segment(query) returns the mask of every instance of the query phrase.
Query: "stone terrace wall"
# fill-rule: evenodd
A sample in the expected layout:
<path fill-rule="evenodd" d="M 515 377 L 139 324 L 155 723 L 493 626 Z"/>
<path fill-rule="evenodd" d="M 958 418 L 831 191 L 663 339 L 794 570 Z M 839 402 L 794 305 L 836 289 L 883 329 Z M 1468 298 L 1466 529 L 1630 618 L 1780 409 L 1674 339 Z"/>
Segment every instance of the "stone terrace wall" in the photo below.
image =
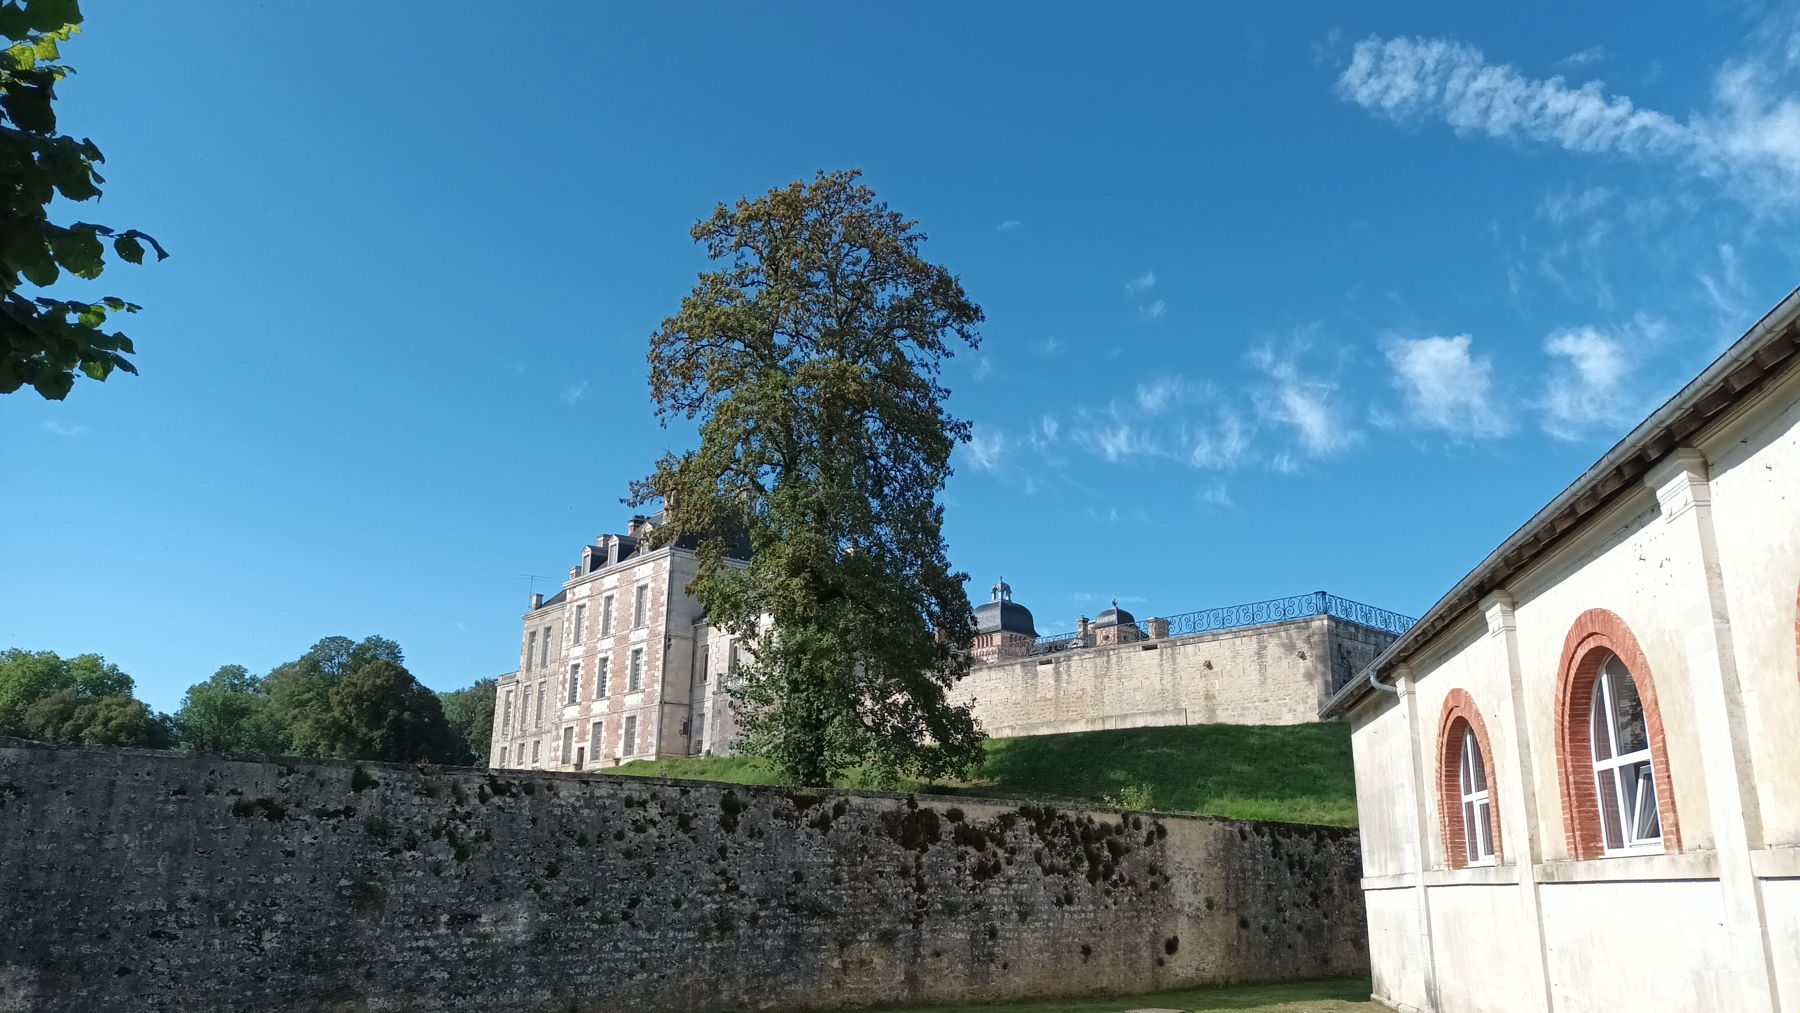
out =
<path fill-rule="evenodd" d="M 0 1010 L 273 1010 L 683 1011 L 986 999 L 1152 989 L 1198 983 L 1361 974 L 1367 967 L 1357 836 L 1342 829 L 1100 811 L 1074 812 L 967 799 L 757 788 L 577 774 L 495 775 L 484 771 L 54 747 L 0 739 Z"/>
<path fill-rule="evenodd" d="M 1005 737 L 1129 727 L 1215 723 L 1242 724 L 1295 724 L 1315 721 L 1340 672 L 1345 681 L 1395 638 L 1392 634 L 1321 616 L 1243 629 L 1059 652 L 1044 656 L 977 664 L 955 690 L 959 702 L 968 702 L 990 736 Z"/>

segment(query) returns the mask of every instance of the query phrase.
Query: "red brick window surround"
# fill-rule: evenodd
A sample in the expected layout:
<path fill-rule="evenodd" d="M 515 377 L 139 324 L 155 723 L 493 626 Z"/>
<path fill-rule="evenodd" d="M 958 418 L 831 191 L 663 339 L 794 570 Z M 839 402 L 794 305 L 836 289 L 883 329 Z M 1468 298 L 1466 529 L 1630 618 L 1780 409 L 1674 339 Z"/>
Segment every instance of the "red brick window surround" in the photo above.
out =
<path fill-rule="evenodd" d="M 1641 704 L 1650 757 L 1663 852 L 1680 851 L 1679 823 L 1666 749 L 1664 730 L 1651 669 L 1634 635 L 1620 617 L 1606 609 L 1591 609 L 1578 616 L 1567 635 L 1561 661 L 1555 720 L 1556 749 L 1565 837 L 1571 856 L 1577 859 L 1601 858 L 1607 854 L 1595 769 L 1594 704 L 1597 678 L 1603 665 L 1616 658 L 1627 674 Z"/>
<path fill-rule="evenodd" d="M 1437 745 L 1437 791 L 1440 832 L 1447 863 L 1451 869 L 1461 869 L 1471 865 L 1469 843 L 1470 829 L 1465 815 L 1463 769 L 1465 739 L 1472 736 L 1486 777 L 1488 830 L 1493 846 L 1493 863 L 1502 861 L 1503 852 L 1493 755 L 1484 721 L 1471 696 L 1464 689 L 1452 689 L 1444 702 L 1438 728 Z"/>

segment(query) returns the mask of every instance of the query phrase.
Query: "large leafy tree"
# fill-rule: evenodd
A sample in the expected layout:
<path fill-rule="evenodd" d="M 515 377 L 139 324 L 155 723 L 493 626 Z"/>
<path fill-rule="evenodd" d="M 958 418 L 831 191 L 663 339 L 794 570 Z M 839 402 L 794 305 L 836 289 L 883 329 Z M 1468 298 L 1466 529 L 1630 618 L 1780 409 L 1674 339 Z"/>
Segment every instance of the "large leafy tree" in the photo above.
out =
<path fill-rule="evenodd" d="M 386 660 L 374 660 L 341 679 L 329 692 L 329 705 L 321 729 L 325 755 L 342 758 L 400 761 L 422 760 L 447 763 L 466 763 L 470 760 L 465 745 L 445 719 L 438 696 L 418 682 L 402 665 Z"/>
<path fill-rule="evenodd" d="M 302 756 L 328 756 L 324 723 L 329 715 L 331 690 L 346 677 L 375 661 L 386 661 L 396 665 L 404 664 L 403 652 L 396 642 L 377 636 L 370 636 L 359 642 L 340 636 L 331 636 L 320 640 L 298 659 L 276 667 L 263 679 L 260 689 L 267 696 L 274 720 L 287 731 L 288 740 L 285 751 Z"/>
<path fill-rule="evenodd" d="M 438 694 L 445 718 L 466 746 L 472 763 L 485 764 L 491 745 L 497 689 L 497 679 L 484 678 L 463 689 Z"/>
<path fill-rule="evenodd" d="M 190 686 L 174 719 L 182 745 L 192 749 L 213 752 L 281 753 L 290 750 L 289 728 L 276 713 L 272 701 L 263 690 L 264 680 L 251 674 L 242 665 L 224 665 L 208 681 Z"/>
<path fill-rule="evenodd" d="M 130 696 L 135 686 L 131 677 L 98 655 L 88 654 L 66 659 L 50 651 L 32 652 L 12 647 L 0 653 L 0 734 L 30 734 L 25 714 L 37 701 L 64 690 L 86 700 L 113 695 Z"/>
<path fill-rule="evenodd" d="M 634 485 L 634 503 L 664 500 L 672 522 L 656 531 L 659 541 L 697 538 L 700 569 L 692 588 L 711 621 L 746 639 L 754 649 L 733 683 L 747 751 L 764 756 L 800 783 L 821 784 L 855 766 L 878 780 L 902 773 L 930 778 L 962 772 L 980 760 L 982 735 L 967 709 L 950 703 L 947 692 L 966 671 L 974 621 L 959 575 L 947 565 L 938 503 L 955 443 L 968 439 L 969 425 L 946 414 L 938 367 L 958 343 L 976 346 L 982 313 L 951 272 L 919 256 L 923 234 L 848 172 L 825 173 L 716 210 L 691 231 L 715 262 L 651 339 L 650 382 L 660 417 L 698 420 L 699 448 L 661 459 L 654 475 Z M 747 568 L 726 564 L 727 547 L 747 534 L 752 555 Z"/>
<path fill-rule="evenodd" d="M 168 256 L 153 238 L 134 229 L 122 231 L 78 220 L 63 226 L 50 221 L 49 207 L 57 196 L 76 203 L 100 197 L 102 151 L 90 140 L 60 134 L 53 104 L 56 85 L 74 71 L 60 62 L 60 46 L 78 31 L 82 18 L 78 0 L 0 0 L 0 37 L 7 46 L 0 54 L 0 393 L 11 393 L 28 384 L 46 398 L 62 399 L 72 388 L 77 372 L 102 381 L 115 369 L 137 372 L 126 356 L 135 351 L 128 336 L 109 327 L 109 314 L 136 311 L 140 307 L 111 296 L 92 302 L 26 295 L 22 286 L 49 287 L 64 273 L 83 279 L 97 278 L 105 267 L 105 245 L 110 242 L 117 257 L 141 264 L 148 245 L 160 260 Z"/>

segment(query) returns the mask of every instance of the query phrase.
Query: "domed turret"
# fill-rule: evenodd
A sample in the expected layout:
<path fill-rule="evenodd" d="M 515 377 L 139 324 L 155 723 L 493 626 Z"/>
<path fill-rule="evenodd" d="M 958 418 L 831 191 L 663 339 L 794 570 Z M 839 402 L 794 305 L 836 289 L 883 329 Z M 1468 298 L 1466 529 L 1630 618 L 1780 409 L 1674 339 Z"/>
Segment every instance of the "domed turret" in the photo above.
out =
<path fill-rule="evenodd" d="M 1014 634 L 1033 639 L 1037 637 L 1031 611 L 1011 600 L 1012 590 L 1002 579 L 991 587 L 991 601 L 974 608 L 977 635 L 1003 633 Z"/>
<path fill-rule="evenodd" d="M 1100 613 L 1092 623 L 1092 627 L 1108 627 L 1128 625 L 1135 625 L 1136 621 L 1134 616 L 1129 612 L 1119 608 L 1117 601 L 1112 600 L 1112 607 Z"/>

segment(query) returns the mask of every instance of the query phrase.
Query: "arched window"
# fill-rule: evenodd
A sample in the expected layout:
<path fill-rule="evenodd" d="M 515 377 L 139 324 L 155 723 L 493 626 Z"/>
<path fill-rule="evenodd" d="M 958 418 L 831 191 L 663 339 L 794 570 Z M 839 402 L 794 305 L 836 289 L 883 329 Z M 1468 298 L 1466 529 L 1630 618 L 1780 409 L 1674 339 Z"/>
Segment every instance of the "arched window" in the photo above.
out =
<path fill-rule="evenodd" d="M 1615 654 L 1602 661 L 1593 684 L 1592 731 L 1593 763 L 1605 849 L 1610 852 L 1661 848 L 1661 831 L 1654 774 L 1643 705 L 1632 676 Z"/>
<path fill-rule="evenodd" d="M 1479 744 L 1472 730 L 1466 728 L 1461 741 L 1459 783 L 1462 821 L 1464 830 L 1466 865 L 1492 865 L 1496 859 L 1491 828 L 1491 801 L 1484 761 Z"/>
<path fill-rule="evenodd" d="M 1438 746 L 1438 791 L 1440 826 L 1446 863 L 1452 868 L 1497 864 L 1501 851 L 1501 837 L 1491 778 L 1492 753 L 1484 722 L 1470 695 L 1462 689 L 1453 689 L 1446 698 L 1439 725 Z"/>
<path fill-rule="evenodd" d="M 1679 825 L 1654 682 L 1645 655 L 1624 620 L 1604 609 L 1592 609 L 1578 617 L 1566 638 L 1559 686 L 1556 742 L 1565 832 L 1570 856 L 1579 859 L 1680 849 Z"/>

